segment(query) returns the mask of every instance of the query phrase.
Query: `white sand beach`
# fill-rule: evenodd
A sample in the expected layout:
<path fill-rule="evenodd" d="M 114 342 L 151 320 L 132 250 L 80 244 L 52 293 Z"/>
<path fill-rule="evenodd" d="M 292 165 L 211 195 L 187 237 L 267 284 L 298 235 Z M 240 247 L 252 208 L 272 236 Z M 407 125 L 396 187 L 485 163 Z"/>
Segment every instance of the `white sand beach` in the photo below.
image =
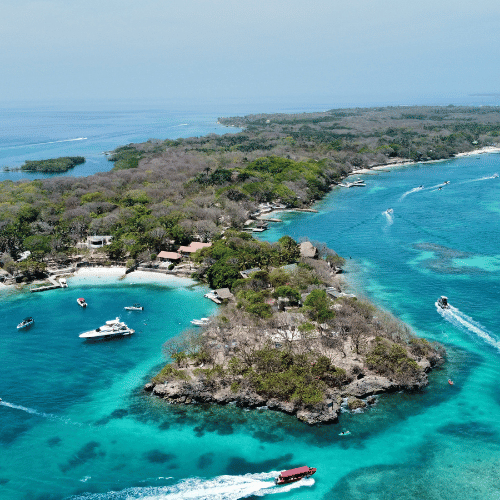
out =
<path fill-rule="evenodd" d="M 196 283 L 193 279 L 174 276 L 161 273 L 141 271 L 135 271 L 126 275 L 125 272 L 125 267 L 82 267 L 77 270 L 74 276 L 68 279 L 69 286 L 74 285 L 107 283 L 120 283 L 134 285 L 132 284 L 154 283 L 174 287 L 190 286 Z"/>
<path fill-rule="evenodd" d="M 472 156 L 480 154 L 495 153 L 500 153 L 500 147 L 496 146 L 488 146 L 480 149 L 468 152 L 459 153 L 454 157 L 463 157 Z"/>
<path fill-rule="evenodd" d="M 418 162 L 409 160 L 405 161 L 400 161 L 383 165 L 374 166 L 368 169 L 366 168 L 355 170 L 352 171 L 349 175 L 369 174 L 375 171 L 388 170 L 394 168 L 402 167 L 416 164 L 417 163 L 423 163 L 427 164 L 432 163 L 436 163 L 453 159 L 451 158 L 447 159 L 431 160 L 428 161 Z M 469 152 L 457 153 L 454 158 L 475 156 L 476 155 L 494 153 L 500 153 L 500 147 L 496 146 L 488 146 Z"/>

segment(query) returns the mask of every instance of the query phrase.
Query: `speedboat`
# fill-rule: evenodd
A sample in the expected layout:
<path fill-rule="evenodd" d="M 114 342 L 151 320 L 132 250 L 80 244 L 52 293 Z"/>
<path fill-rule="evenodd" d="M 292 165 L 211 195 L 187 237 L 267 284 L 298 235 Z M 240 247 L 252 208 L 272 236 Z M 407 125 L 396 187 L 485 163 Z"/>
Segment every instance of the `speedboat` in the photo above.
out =
<path fill-rule="evenodd" d="M 441 296 L 437 301 L 437 306 L 443 309 L 445 309 L 449 308 L 448 300 L 446 296 Z"/>
<path fill-rule="evenodd" d="M 79 335 L 80 338 L 87 339 L 99 339 L 130 335 L 136 331 L 128 327 L 125 323 L 120 321 L 119 317 L 115 318 L 117 319 L 106 321 L 105 325 L 89 331 L 83 333 Z"/>
<path fill-rule="evenodd" d="M 191 324 L 192 324 L 195 326 L 205 326 L 209 324 L 210 319 L 208 318 L 203 318 L 199 319 L 195 319 L 191 320 Z"/>
<path fill-rule="evenodd" d="M 27 328 L 33 325 L 34 324 L 34 320 L 32 317 L 28 317 L 24 319 L 23 320 L 23 321 L 17 325 L 17 329 L 22 329 Z"/>
<path fill-rule="evenodd" d="M 279 485 L 285 484 L 301 480 L 301 479 L 309 477 L 315 473 L 317 469 L 315 468 L 311 468 L 307 466 L 303 466 L 301 467 L 292 469 L 284 471 L 283 470 L 275 481 L 276 484 Z"/>
<path fill-rule="evenodd" d="M 78 306 L 79 304 L 82 308 L 86 308 L 87 306 L 87 304 L 84 298 L 78 298 L 77 300 Z"/>
<path fill-rule="evenodd" d="M 494 178 L 498 178 L 499 176 L 499 174 L 498 173 L 494 173 L 492 177 Z"/>
<path fill-rule="evenodd" d="M 392 208 L 388 208 L 390 209 L 387 209 L 385 213 L 387 214 L 391 214 L 393 213 L 393 209 Z"/>
<path fill-rule="evenodd" d="M 124 308 L 125 310 L 136 311 L 143 311 L 144 309 L 144 307 L 137 303 L 132 306 L 125 306 Z"/>

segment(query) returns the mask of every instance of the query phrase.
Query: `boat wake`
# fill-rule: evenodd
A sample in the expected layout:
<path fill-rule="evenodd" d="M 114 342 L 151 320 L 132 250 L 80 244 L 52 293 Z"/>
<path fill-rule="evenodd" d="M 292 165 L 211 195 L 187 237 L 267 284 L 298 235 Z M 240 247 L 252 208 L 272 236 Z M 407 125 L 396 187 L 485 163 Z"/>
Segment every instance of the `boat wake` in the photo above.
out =
<path fill-rule="evenodd" d="M 81 137 L 77 138 L 65 139 L 61 140 L 44 142 L 38 143 L 27 144 L 23 144 L 12 146 L 8 146 L 0 149 L 12 149 L 28 147 L 33 147 L 46 145 L 60 143 L 71 142 L 78 141 L 87 140 L 87 137 Z"/>
<path fill-rule="evenodd" d="M 22 411 L 34 415 L 52 420 L 56 420 L 68 424 L 74 425 L 81 426 L 81 424 L 74 422 L 69 419 L 65 418 L 52 414 L 38 411 L 34 409 L 11 403 L 4 401 L 0 401 L 0 406 L 5 406 L 14 409 Z"/>
<path fill-rule="evenodd" d="M 436 307 L 440 315 L 455 326 L 461 329 L 474 334 L 493 347 L 500 351 L 500 341 L 495 339 L 493 335 L 485 329 L 482 325 L 463 313 L 459 310 L 451 305 L 446 309 L 442 309 L 436 302 Z"/>
<path fill-rule="evenodd" d="M 412 189 L 404 193 L 398 200 L 400 202 L 404 200 L 404 198 L 410 194 L 423 190 L 424 188 L 423 186 L 419 186 L 417 187 Z"/>
<path fill-rule="evenodd" d="M 297 488 L 314 485 L 314 479 L 307 478 L 297 482 L 282 486 L 276 486 L 274 480 L 279 474 L 278 470 L 270 473 L 249 474 L 238 476 L 223 475 L 210 479 L 192 478 L 184 480 L 175 485 L 159 487 L 142 487 L 128 488 L 124 490 L 95 494 L 85 494 L 81 496 L 73 496 L 70 500 L 184 500 L 188 499 L 207 500 L 236 500 L 254 496 L 264 496 L 270 494 L 287 492 Z"/>
<path fill-rule="evenodd" d="M 490 180 L 492 179 L 499 178 L 499 177 L 498 173 L 496 173 L 490 176 L 485 176 L 480 178 L 468 180 L 462 182 L 459 184 L 463 184 L 475 182 L 486 180 Z"/>
<path fill-rule="evenodd" d="M 386 219 L 387 224 L 386 227 L 389 226 L 391 226 L 394 222 L 394 216 L 392 211 L 387 210 L 381 213 L 384 215 Z"/>

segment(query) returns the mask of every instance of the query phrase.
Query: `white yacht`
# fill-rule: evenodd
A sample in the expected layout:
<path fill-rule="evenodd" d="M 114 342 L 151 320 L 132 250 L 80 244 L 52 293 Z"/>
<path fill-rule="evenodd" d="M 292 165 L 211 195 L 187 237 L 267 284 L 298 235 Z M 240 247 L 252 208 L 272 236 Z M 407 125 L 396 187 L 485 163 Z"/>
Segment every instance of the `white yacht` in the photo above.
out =
<path fill-rule="evenodd" d="M 117 319 L 106 321 L 106 324 L 93 330 L 88 331 L 83 333 L 79 335 L 80 338 L 87 339 L 99 339 L 130 335 L 136 331 L 128 327 L 125 323 L 120 321 L 119 317 L 115 318 Z"/>
<path fill-rule="evenodd" d="M 192 324 L 195 326 L 205 326 L 209 324 L 210 320 L 209 318 L 203 318 L 199 319 L 195 319 L 191 320 L 191 324 Z"/>
<path fill-rule="evenodd" d="M 22 329 L 27 328 L 33 325 L 34 323 L 34 319 L 31 317 L 26 317 L 22 322 L 17 325 L 17 329 Z"/>
<path fill-rule="evenodd" d="M 136 303 L 132 306 L 125 306 L 124 308 L 125 310 L 134 311 L 143 311 L 144 309 L 144 307 L 137 303 Z"/>

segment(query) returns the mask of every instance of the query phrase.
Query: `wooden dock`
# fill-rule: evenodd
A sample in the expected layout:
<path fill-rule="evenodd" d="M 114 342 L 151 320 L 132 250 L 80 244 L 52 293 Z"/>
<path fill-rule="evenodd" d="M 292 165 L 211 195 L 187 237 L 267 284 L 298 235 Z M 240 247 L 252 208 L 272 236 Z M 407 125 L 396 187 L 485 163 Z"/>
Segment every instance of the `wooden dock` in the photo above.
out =
<path fill-rule="evenodd" d="M 35 292 L 39 292 L 56 289 L 61 288 L 66 288 L 67 286 L 65 287 L 59 282 L 54 279 L 56 278 L 50 277 L 47 280 L 52 284 L 38 287 L 34 287 L 30 288 L 30 292 L 35 293 Z"/>

